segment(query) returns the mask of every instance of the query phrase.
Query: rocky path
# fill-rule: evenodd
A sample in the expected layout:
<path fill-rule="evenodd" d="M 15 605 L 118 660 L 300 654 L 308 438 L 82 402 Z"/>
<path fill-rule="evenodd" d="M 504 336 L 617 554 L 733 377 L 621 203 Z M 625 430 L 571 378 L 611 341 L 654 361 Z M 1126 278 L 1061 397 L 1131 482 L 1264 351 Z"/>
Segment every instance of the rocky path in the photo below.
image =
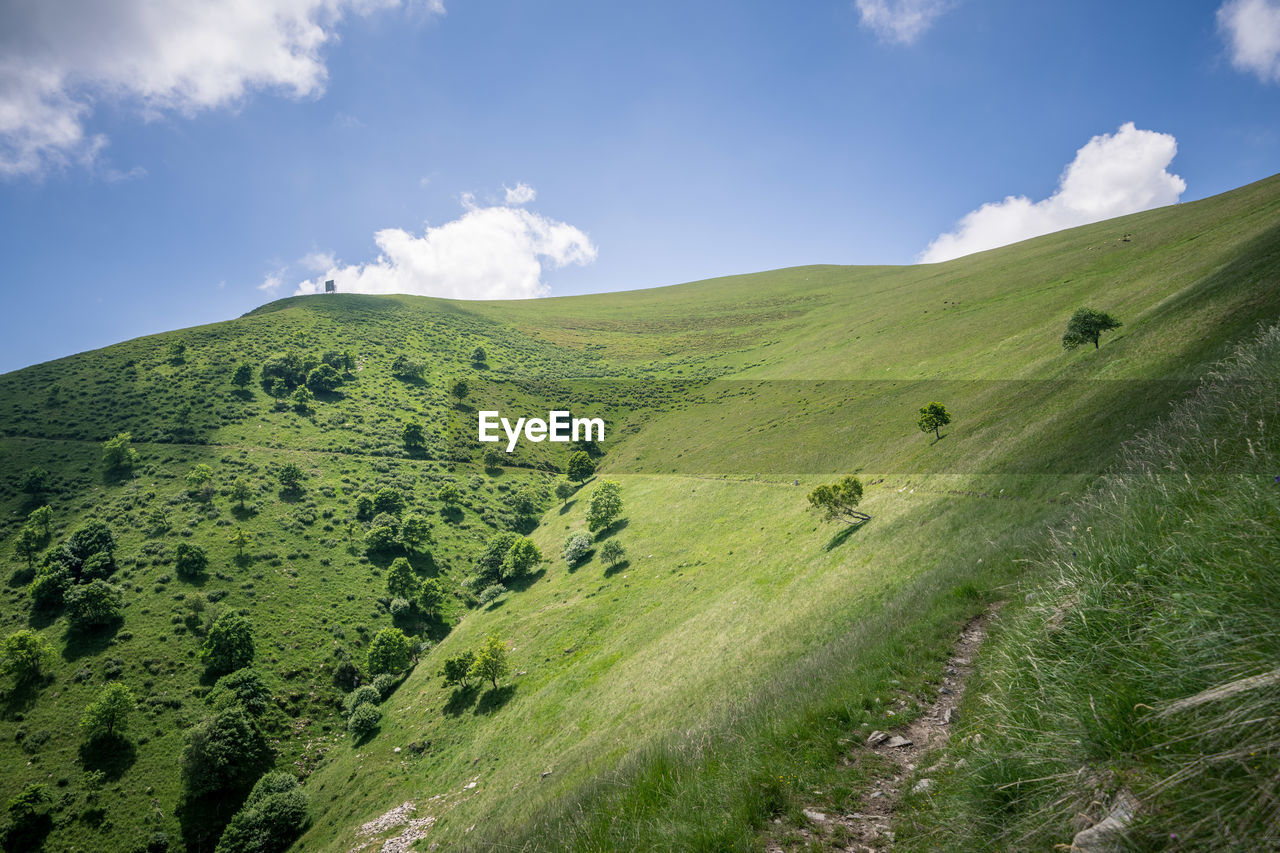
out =
<path fill-rule="evenodd" d="M 993 607 L 968 622 L 962 630 L 950 658 L 945 666 L 935 699 L 923 714 L 905 727 L 888 731 L 874 731 L 858 749 L 872 751 L 891 762 L 892 769 L 872 782 L 857 810 L 842 814 L 829 814 L 814 808 L 803 809 L 810 826 L 800 831 L 802 843 L 798 849 L 812 847 L 856 853 L 875 853 L 893 849 L 893 817 L 897 804 L 904 792 L 904 785 L 926 755 L 947 743 L 953 718 L 962 699 L 975 655 L 987 635 L 986 625 L 997 608 Z M 913 790 L 927 790 L 933 783 L 927 772 L 914 783 Z M 782 853 L 787 848 L 776 842 L 768 845 L 769 853 Z"/>

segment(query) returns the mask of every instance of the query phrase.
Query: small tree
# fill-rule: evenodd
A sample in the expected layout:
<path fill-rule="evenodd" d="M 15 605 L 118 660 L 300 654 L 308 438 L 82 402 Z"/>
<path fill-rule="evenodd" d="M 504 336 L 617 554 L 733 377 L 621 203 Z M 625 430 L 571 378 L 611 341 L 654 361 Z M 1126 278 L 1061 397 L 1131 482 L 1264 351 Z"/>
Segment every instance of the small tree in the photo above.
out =
<path fill-rule="evenodd" d="M 503 451 L 490 447 L 483 455 L 482 460 L 486 469 L 498 469 L 502 467 L 506 461 L 506 455 Z"/>
<path fill-rule="evenodd" d="M 306 387 L 312 392 L 317 394 L 333 392 L 342 382 L 342 376 L 334 367 L 328 364 L 321 364 L 309 372 L 306 381 Z"/>
<path fill-rule="evenodd" d="M 577 532 L 569 535 L 566 540 L 562 554 L 563 558 L 568 565 L 575 565 L 582 560 L 591 549 L 592 545 L 591 538 L 585 533 Z"/>
<path fill-rule="evenodd" d="M 392 561 L 386 576 L 386 586 L 389 594 L 394 598 L 411 600 L 417 597 L 420 582 L 407 559 L 400 557 Z"/>
<path fill-rule="evenodd" d="M 53 511 L 50 506 L 44 505 L 32 511 L 29 515 L 27 520 L 27 524 L 37 529 L 43 536 L 46 540 L 51 536 L 52 530 Z"/>
<path fill-rule="evenodd" d="M 1062 344 L 1065 349 L 1074 349 L 1085 343 L 1092 342 L 1097 350 L 1099 346 L 1099 340 L 1102 333 L 1121 327 L 1122 323 L 1106 313 L 1085 307 L 1076 310 L 1068 321 L 1067 327 L 1062 339 Z"/>
<path fill-rule="evenodd" d="M 246 667 L 219 678 L 207 699 L 214 708 L 221 709 L 238 706 L 243 709 L 254 718 L 261 717 L 270 707 L 272 697 L 269 689 L 259 673 L 251 667 Z"/>
<path fill-rule="evenodd" d="M 445 687 L 456 685 L 467 688 L 471 674 L 471 670 L 476 657 L 474 652 L 468 651 L 460 655 L 444 660 L 443 667 L 437 675 L 443 676 Z"/>
<path fill-rule="evenodd" d="M 589 530 L 593 532 L 608 529 L 620 517 L 623 507 L 620 491 L 620 485 L 613 481 L 603 481 L 593 491 L 586 518 Z"/>
<path fill-rule="evenodd" d="M 174 341 L 169 344 L 167 348 L 167 360 L 172 364 L 179 364 L 184 363 L 187 347 L 185 343 L 180 341 Z"/>
<path fill-rule="evenodd" d="M 291 492 L 298 491 L 301 483 L 305 476 L 304 471 L 296 463 L 290 462 L 281 466 L 277 473 L 277 479 L 285 490 Z"/>
<path fill-rule="evenodd" d="M 836 483 L 818 486 L 809 494 L 808 499 L 812 508 L 823 513 L 826 520 L 841 520 L 853 524 L 860 524 L 870 520 L 871 516 L 856 509 L 863 495 L 863 487 L 859 479 L 853 476 L 846 476 Z"/>
<path fill-rule="evenodd" d="M 0 674 L 13 676 L 17 684 L 24 685 L 34 683 L 42 679 L 54 660 L 54 653 L 47 640 L 40 634 L 30 629 L 21 629 L 7 636 L 0 645 Z"/>
<path fill-rule="evenodd" d="M 37 569 L 35 577 L 28 587 L 28 593 L 36 609 L 47 611 L 63 607 L 65 594 L 74 582 L 71 571 L 59 565 L 48 563 Z"/>
<path fill-rule="evenodd" d="M 626 553 L 625 549 L 617 539 L 610 539 L 602 546 L 600 554 L 601 559 L 611 567 L 616 565 L 625 559 Z"/>
<path fill-rule="evenodd" d="M 429 618 L 438 616 L 445 599 L 445 595 L 438 580 L 430 577 L 422 581 L 419 588 L 418 601 L 418 606 L 423 615 Z"/>
<path fill-rule="evenodd" d="M 255 371 L 253 365 L 248 363 L 241 363 L 235 370 L 232 377 L 232 383 L 237 387 L 242 389 L 246 388 L 252 383 Z"/>
<path fill-rule="evenodd" d="M 180 763 L 184 786 L 188 795 L 194 797 L 226 791 L 243 791 L 272 761 L 272 750 L 263 733 L 241 707 L 232 705 L 207 718 L 189 730 Z"/>
<path fill-rule="evenodd" d="M 379 489 L 373 498 L 373 510 L 377 513 L 387 513 L 394 516 L 398 516 L 406 506 L 406 501 L 404 495 L 396 489 L 389 486 L 385 486 Z"/>
<path fill-rule="evenodd" d="M 265 775 L 256 783 L 244 804 L 227 825 L 214 853 L 283 853 L 308 825 L 308 798 L 292 774 L 285 772 L 273 772 Z"/>
<path fill-rule="evenodd" d="M 471 355 L 471 362 L 478 364 L 484 364 L 487 359 L 487 355 L 483 347 L 477 346 L 473 351 Z"/>
<path fill-rule="evenodd" d="M 131 434 L 127 432 L 122 432 L 102 444 L 102 460 L 105 471 L 109 475 L 124 475 L 130 473 L 138 458 L 137 452 L 131 445 Z"/>
<path fill-rule="evenodd" d="M 505 555 L 501 565 L 501 575 L 503 579 L 517 579 L 526 575 L 542 562 L 542 554 L 533 541 L 521 535 L 512 545 Z"/>
<path fill-rule="evenodd" d="M 229 543 L 236 547 L 238 556 L 243 558 L 245 549 L 252 542 L 252 535 L 243 529 L 237 528 L 228 539 Z"/>
<path fill-rule="evenodd" d="M 940 439 L 940 428 L 951 423 L 951 417 L 943 404 L 936 402 L 931 402 L 921 408 L 917 426 L 923 432 L 935 431 L 935 441 Z"/>
<path fill-rule="evenodd" d="M 19 480 L 19 489 L 25 494 L 33 498 L 37 498 L 49 490 L 51 479 L 49 472 L 45 469 L 40 467 L 34 467 L 25 471 Z"/>
<path fill-rule="evenodd" d="M 113 740 L 124 735 L 127 729 L 129 717 L 136 707 L 136 702 L 129 688 L 120 682 L 111 682 L 105 686 L 96 699 L 85 707 L 80 723 L 83 740 L 88 743 Z"/>
<path fill-rule="evenodd" d="M 123 607 L 123 595 L 121 590 L 103 580 L 99 579 L 82 585 L 73 586 L 64 593 L 66 612 L 73 627 L 82 630 L 91 630 L 111 624 L 120 619 Z"/>
<path fill-rule="evenodd" d="M 238 613 L 228 612 L 222 614 L 213 625 L 201 649 L 200 656 L 203 663 L 214 673 L 229 673 L 252 664 L 255 654 L 255 649 L 250 622 Z"/>
<path fill-rule="evenodd" d="M 437 493 L 437 499 L 448 507 L 452 508 L 461 502 L 461 492 L 457 485 L 452 483 L 444 483 L 439 489 Z"/>
<path fill-rule="evenodd" d="M 33 568 L 35 559 L 43 549 L 46 539 L 37 528 L 28 524 L 23 526 L 15 540 L 15 554 L 26 561 L 29 569 Z"/>
<path fill-rule="evenodd" d="M 290 396 L 290 402 L 295 412 L 302 414 L 308 414 L 311 410 L 312 405 L 314 401 L 314 396 L 310 390 L 305 386 L 298 386 Z"/>
<path fill-rule="evenodd" d="M 378 632 L 370 644 L 368 654 L 368 670 L 374 675 L 385 673 L 400 673 L 408 667 L 412 659 L 412 647 L 410 641 L 399 628 L 387 627 Z"/>
<path fill-rule="evenodd" d="M 175 569 L 179 577 L 187 579 L 195 579 L 200 577 L 208 566 L 208 559 L 206 553 L 200 546 L 180 541 L 175 548 Z"/>
<path fill-rule="evenodd" d="M 425 365 L 421 362 L 410 358 L 403 354 L 399 354 L 393 361 L 391 367 L 391 372 L 393 376 L 404 379 L 420 379 L 425 369 Z"/>
<path fill-rule="evenodd" d="M 563 505 L 567 505 L 568 499 L 575 493 L 576 489 L 571 483 L 566 480 L 558 482 L 555 488 L 555 494 L 557 498 L 561 500 Z"/>
<path fill-rule="evenodd" d="M 491 583 L 501 579 L 503 562 L 508 552 L 520 536 L 510 531 L 498 531 L 491 535 L 485 546 L 476 558 L 476 574 L 481 582 Z"/>
<path fill-rule="evenodd" d="M 402 433 L 402 440 L 405 446 L 412 450 L 421 449 L 425 444 L 426 438 L 424 429 L 422 425 L 418 423 L 409 423 L 404 426 Z"/>
<path fill-rule="evenodd" d="M 372 734 L 378 727 L 382 715 L 380 709 L 374 704 L 362 704 L 355 708 L 348 721 L 348 730 L 355 740 L 362 740 Z"/>
<path fill-rule="evenodd" d="M 458 379 L 451 384 L 449 392 L 459 404 L 469 395 L 469 385 L 465 379 Z"/>
<path fill-rule="evenodd" d="M 212 482 L 214 474 L 213 470 L 208 464 L 197 464 L 185 477 L 188 493 L 205 499 L 212 494 Z"/>
<path fill-rule="evenodd" d="M 567 468 L 567 478 L 572 481 L 583 483 L 595 473 L 595 464 L 585 451 L 576 451 L 570 458 Z"/>
<path fill-rule="evenodd" d="M 245 506 L 245 502 L 253 497 L 253 491 L 251 486 L 248 481 L 242 478 L 238 478 L 234 482 L 231 488 L 230 496 L 232 500 L 236 501 L 239 508 L 244 510 Z"/>
<path fill-rule="evenodd" d="M 400 545 L 396 530 L 393 526 L 375 525 L 368 530 L 363 538 L 366 551 L 373 553 L 384 553 L 395 550 Z"/>
<path fill-rule="evenodd" d="M 477 678 L 490 681 L 495 689 L 498 687 L 498 681 L 510 673 L 510 666 L 505 642 L 497 635 L 491 634 L 485 640 L 470 669 L 470 674 Z"/>
<path fill-rule="evenodd" d="M 418 513 L 408 513 L 402 520 L 399 537 L 401 544 L 409 554 L 425 553 L 434 540 L 431 523 Z"/>
<path fill-rule="evenodd" d="M 355 500 L 355 512 L 357 520 L 366 521 L 372 518 L 374 514 L 374 502 L 372 497 L 365 493 L 360 493 Z"/>

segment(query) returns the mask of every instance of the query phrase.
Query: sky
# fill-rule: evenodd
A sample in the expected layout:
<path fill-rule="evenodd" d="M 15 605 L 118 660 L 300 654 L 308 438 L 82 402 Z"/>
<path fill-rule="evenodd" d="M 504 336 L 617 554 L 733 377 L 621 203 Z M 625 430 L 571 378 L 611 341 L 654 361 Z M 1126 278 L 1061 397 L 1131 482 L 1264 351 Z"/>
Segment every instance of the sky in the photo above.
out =
<path fill-rule="evenodd" d="M 273 299 L 314 290 L 331 277 L 343 291 L 416 293 L 461 298 L 527 298 L 650 287 L 804 264 L 905 264 L 934 262 L 1112 216 L 1213 195 L 1280 172 L 1280 0 L 1006 2 L 1002 0 L 842 0 L 620 3 L 566 0 L 0 0 L 0 239 L 5 307 L 0 313 L 0 372 L 148 334 L 233 318 Z"/>

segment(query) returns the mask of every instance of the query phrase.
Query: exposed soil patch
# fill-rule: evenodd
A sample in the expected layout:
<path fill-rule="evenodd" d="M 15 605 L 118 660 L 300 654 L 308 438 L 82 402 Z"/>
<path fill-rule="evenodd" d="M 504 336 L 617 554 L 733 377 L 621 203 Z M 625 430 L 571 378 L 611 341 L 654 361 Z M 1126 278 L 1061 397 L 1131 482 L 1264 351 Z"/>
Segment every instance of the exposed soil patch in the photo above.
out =
<path fill-rule="evenodd" d="M 966 624 L 944 669 L 936 697 L 923 714 L 906 726 L 887 731 L 874 731 L 855 752 L 871 751 L 892 763 L 892 770 L 872 781 L 857 810 L 842 814 L 826 813 L 816 806 L 803 811 L 811 826 L 800 830 L 803 847 L 816 846 L 826 849 L 870 853 L 892 849 L 894 839 L 892 819 L 906 779 L 915 771 L 922 757 L 946 744 L 949 738 L 953 718 L 963 697 L 967 679 L 972 670 L 974 657 L 987 635 L 986 624 L 1000 605 L 995 605 Z M 934 783 L 927 773 L 914 784 L 924 791 Z M 785 848 L 776 842 L 768 844 L 769 853 L 781 853 Z M 849 758 L 855 762 L 860 758 L 856 753 Z"/>

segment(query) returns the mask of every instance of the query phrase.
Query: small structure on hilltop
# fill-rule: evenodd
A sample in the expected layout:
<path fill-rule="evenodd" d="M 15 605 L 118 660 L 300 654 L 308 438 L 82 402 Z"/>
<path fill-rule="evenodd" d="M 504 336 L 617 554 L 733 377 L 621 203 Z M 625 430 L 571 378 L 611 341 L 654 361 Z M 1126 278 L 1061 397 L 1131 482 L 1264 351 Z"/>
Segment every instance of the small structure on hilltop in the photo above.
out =
<path fill-rule="evenodd" d="M 324 293 L 329 294 L 336 293 L 336 286 L 334 280 L 326 280 L 324 283 Z"/>

